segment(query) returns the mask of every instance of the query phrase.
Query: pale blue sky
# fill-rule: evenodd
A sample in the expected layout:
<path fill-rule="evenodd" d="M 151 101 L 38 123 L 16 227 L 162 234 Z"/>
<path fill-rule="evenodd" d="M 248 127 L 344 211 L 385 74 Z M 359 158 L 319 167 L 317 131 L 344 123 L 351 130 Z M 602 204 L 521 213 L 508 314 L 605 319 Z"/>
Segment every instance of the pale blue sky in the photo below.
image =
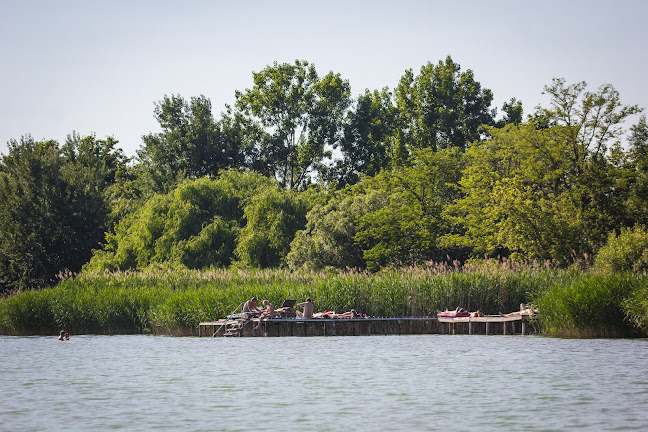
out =
<path fill-rule="evenodd" d="M 436 63 L 449 55 L 465 69 L 472 69 L 478 82 L 493 91 L 497 108 L 513 96 L 523 101 L 526 115 L 538 104 L 546 102 L 541 89 L 555 77 L 564 77 L 568 82 L 587 81 L 592 90 L 604 83 L 614 84 L 624 103 L 648 107 L 648 57 L 645 50 L 648 39 L 648 2 L 643 0 L 443 1 L 400 0 L 396 1 L 200 1 L 120 0 L 104 1 L 0 0 L 0 153 L 7 154 L 7 140 L 29 133 L 37 139 L 50 138 L 62 141 L 74 130 L 83 135 L 94 132 L 100 139 L 112 134 L 129 156 L 141 145 L 141 135 L 160 130 L 153 116 L 154 103 L 167 94 L 179 94 L 187 98 L 203 94 L 211 100 L 217 119 L 226 104 L 234 102 L 234 91 L 251 87 L 252 73 L 274 63 L 303 59 L 314 63 L 320 75 L 334 71 L 350 82 L 353 95 L 387 86 L 392 90 L 406 69 L 418 70 L 428 62 Z"/>

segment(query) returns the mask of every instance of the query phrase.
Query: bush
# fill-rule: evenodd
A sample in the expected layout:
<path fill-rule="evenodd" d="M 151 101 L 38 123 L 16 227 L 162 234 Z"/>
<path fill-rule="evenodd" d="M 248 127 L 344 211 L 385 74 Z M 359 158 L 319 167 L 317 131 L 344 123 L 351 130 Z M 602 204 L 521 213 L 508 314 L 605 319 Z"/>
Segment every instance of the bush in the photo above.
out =
<path fill-rule="evenodd" d="M 615 272 L 627 271 L 644 272 L 648 271 L 648 232 L 642 227 L 636 226 L 632 229 L 628 228 L 624 228 L 618 236 L 613 233 L 609 236 L 608 240 L 605 246 L 600 249 L 595 260 L 595 265 L 598 269 Z"/>

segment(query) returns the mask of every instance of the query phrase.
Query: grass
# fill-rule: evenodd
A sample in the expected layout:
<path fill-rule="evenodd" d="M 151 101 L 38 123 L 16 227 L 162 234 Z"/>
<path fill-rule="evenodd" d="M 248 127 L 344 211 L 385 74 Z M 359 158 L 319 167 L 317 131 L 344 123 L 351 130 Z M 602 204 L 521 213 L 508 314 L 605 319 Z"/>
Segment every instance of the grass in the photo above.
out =
<path fill-rule="evenodd" d="M 639 290 L 645 291 L 648 284 L 648 278 L 628 273 L 594 274 L 584 274 L 579 278 L 563 285 L 558 284 L 552 285 L 548 291 L 537 300 L 537 306 L 542 312 L 539 316 L 543 334 L 570 337 L 624 337 L 636 335 L 638 327 L 628 320 L 625 303 Z"/>
<path fill-rule="evenodd" d="M 353 308 L 370 316 L 431 316 L 439 309 L 462 307 L 490 314 L 517 310 L 520 303 L 534 302 L 539 307 L 543 333 L 562 336 L 598 336 L 625 335 L 637 327 L 646 331 L 647 289 L 647 276 L 593 274 L 576 269 L 556 269 L 542 265 L 486 262 L 460 269 L 432 264 L 422 267 L 386 270 L 375 274 L 352 271 L 337 273 L 298 273 L 285 270 L 207 270 L 201 271 L 156 269 L 140 272 L 83 273 L 63 281 L 53 288 L 20 292 L 0 300 L 0 333 L 17 335 L 56 334 L 62 328 L 72 333 L 117 334 L 144 333 L 179 335 L 196 335 L 198 323 L 225 317 L 251 296 L 269 300 L 276 305 L 289 298 L 300 300 L 311 297 L 318 310 L 346 311 Z M 643 326 L 629 318 L 631 303 L 636 317 L 644 317 Z"/>

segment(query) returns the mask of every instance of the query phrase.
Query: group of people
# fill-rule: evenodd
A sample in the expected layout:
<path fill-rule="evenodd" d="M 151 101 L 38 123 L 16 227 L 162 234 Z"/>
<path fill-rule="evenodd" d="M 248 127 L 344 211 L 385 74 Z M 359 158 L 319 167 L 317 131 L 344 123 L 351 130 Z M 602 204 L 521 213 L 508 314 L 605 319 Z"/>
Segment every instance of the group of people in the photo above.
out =
<path fill-rule="evenodd" d="M 256 297 L 252 297 L 251 299 L 245 302 L 242 308 L 242 313 L 247 317 L 251 317 L 258 316 L 259 320 L 255 329 L 258 329 L 263 321 L 286 312 L 292 311 L 292 307 L 284 307 L 276 309 L 269 300 L 263 300 L 264 309 L 260 309 L 257 305 L 258 301 Z M 344 313 L 338 314 L 333 311 L 329 311 L 314 313 L 314 304 L 310 298 L 306 298 L 306 301 L 295 305 L 296 308 L 300 308 L 303 310 L 296 310 L 295 313 L 297 318 L 311 319 L 312 318 L 346 319 L 355 318 L 366 318 L 365 315 L 357 313 L 355 309 Z"/>

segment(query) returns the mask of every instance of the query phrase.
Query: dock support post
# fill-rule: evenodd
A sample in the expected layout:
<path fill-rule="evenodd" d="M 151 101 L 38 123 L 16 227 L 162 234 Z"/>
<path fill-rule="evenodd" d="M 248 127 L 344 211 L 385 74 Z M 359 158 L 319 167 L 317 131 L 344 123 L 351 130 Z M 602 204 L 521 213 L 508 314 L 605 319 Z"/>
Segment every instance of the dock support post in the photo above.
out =
<path fill-rule="evenodd" d="M 489 335 L 489 323 L 490 322 L 486 321 L 485 334 L 488 335 Z"/>
<path fill-rule="evenodd" d="M 507 335 L 507 323 L 505 320 L 503 323 L 503 335 Z"/>
<path fill-rule="evenodd" d="M 523 318 L 521 322 L 521 334 L 524 336 L 526 332 L 526 320 Z"/>
<path fill-rule="evenodd" d="M 473 324 L 472 321 L 469 320 L 469 335 L 472 335 Z"/>

